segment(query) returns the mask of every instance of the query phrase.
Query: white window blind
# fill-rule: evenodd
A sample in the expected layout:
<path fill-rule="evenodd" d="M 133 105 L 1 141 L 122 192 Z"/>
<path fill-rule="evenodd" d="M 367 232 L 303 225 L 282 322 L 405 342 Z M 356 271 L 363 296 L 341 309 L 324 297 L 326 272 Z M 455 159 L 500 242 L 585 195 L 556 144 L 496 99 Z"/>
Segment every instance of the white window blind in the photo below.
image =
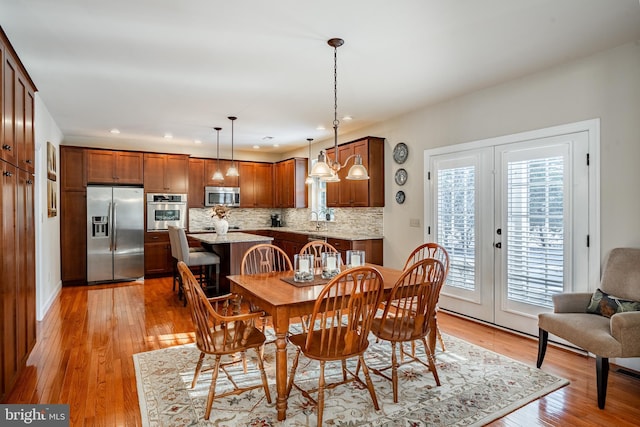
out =
<path fill-rule="evenodd" d="M 437 232 L 439 243 L 447 249 L 450 259 L 450 269 L 446 284 L 450 286 L 470 290 L 475 289 L 475 206 L 476 184 L 476 170 L 474 166 L 458 167 L 438 170 L 437 201 Z"/>
<path fill-rule="evenodd" d="M 507 261 L 507 295 L 509 300 L 545 307 L 553 308 L 551 296 L 563 291 L 564 265 L 564 240 L 565 236 L 564 223 L 565 210 L 564 205 L 564 157 L 559 156 L 509 162 L 508 166 L 507 203 L 508 248 Z"/>

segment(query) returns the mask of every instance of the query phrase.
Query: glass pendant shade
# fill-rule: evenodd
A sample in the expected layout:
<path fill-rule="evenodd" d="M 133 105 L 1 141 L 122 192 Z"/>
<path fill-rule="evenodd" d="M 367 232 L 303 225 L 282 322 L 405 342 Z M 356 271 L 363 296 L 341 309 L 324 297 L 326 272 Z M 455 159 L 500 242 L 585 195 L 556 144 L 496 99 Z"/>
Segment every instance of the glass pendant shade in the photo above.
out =
<path fill-rule="evenodd" d="M 324 152 L 319 152 L 318 159 L 316 163 L 311 170 L 309 176 L 313 177 L 317 177 L 324 178 L 332 176 L 333 171 L 326 162 L 326 158 Z"/>
<path fill-rule="evenodd" d="M 224 177 L 221 171 L 218 168 L 214 174 L 212 178 L 215 181 L 223 181 L 224 179 Z"/>
<path fill-rule="evenodd" d="M 233 177 L 238 177 L 239 175 L 239 173 L 235 163 L 232 163 L 232 164 L 229 168 L 226 173 L 226 176 Z"/>
<path fill-rule="evenodd" d="M 356 155 L 353 166 L 349 170 L 346 179 L 353 180 L 368 180 L 369 178 L 368 173 L 366 169 L 362 163 L 362 159 L 360 155 Z"/>
<path fill-rule="evenodd" d="M 338 172 L 332 171 L 331 175 L 329 177 L 325 177 L 321 178 L 320 179 L 327 183 L 338 182 L 340 182 L 341 181 L 337 173 Z"/>

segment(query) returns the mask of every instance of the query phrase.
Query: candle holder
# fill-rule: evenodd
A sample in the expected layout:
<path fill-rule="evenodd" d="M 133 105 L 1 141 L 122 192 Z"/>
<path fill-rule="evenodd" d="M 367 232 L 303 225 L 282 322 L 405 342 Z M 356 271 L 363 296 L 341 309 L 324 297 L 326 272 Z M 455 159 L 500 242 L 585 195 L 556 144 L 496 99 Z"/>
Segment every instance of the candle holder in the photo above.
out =
<path fill-rule="evenodd" d="M 306 282 L 313 281 L 314 277 L 314 254 L 295 254 L 294 257 L 294 282 Z"/>
<path fill-rule="evenodd" d="M 321 254 L 322 258 L 322 270 L 321 277 L 324 279 L 329 279 L 335 276 L 340 273 L 341 261 L 341 257 L 339 252 L 324 252 Z"/>
<path fill-rule="evenodd" d="M 346 253 L 346 260 L 347 268 L 353 268 L 365 265 L 365 250 L 348 250 Z"/>

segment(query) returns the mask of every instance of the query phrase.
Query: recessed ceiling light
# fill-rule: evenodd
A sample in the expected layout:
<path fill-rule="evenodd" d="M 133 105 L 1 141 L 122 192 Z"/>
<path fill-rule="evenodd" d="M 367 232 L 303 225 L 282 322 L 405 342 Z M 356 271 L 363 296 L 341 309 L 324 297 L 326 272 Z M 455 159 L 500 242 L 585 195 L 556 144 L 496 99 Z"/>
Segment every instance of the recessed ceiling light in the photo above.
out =
<path fill-rule="evenodd" d="M 273 144 L 273 147 L 277 147 L 276 148 L 280 146 L 279 144 Z"/>
<path fill-rule="evenodd" d="M 173 137 L 174 136 L 170 133 L 165 133 L 164 136 L 165 139 L 172 139 Z"/>
<path fill-rule="evenodd" d="M 196 144 L 201 144 L 202 142 L 201 140 L 197 139 L 195 139 L 194 142 Z"/>
<path fill-rule="evenodd" d="M 120 134 L 120 131 L 118 129 L 114 128 L 110 130 L 110 133 L 115 134 Z"/>
<path fill-rule="evenodd" d="M 320 126 L 317 126 L 316 130 L 323 130 L 327 129 L 322 125 L 318 125 Z"/>
<path fill-rule="evenodd" d="M 260 146 L 258 145 L 253 145 L 253 148 L 256 149 L 260 149 Z"/>
<path fill-rule="evenodd" d="M 344 116 L 342 119 L 346 121 L 349 121 L 353 119 L 352 116 L 346 115 L 348 116 Z"/>

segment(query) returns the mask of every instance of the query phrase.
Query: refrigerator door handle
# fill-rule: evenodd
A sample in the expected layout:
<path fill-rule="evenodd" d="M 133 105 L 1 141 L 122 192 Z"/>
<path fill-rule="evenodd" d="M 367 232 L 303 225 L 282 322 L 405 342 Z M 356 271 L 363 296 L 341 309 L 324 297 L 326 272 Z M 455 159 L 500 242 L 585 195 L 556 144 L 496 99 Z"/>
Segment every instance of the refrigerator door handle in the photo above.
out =
<path fill-rule="evenodd" d="M 112 205 L 112 218 L 113 222 L 112 235 L 113 242 L 112 251 L 116 252 L 117 248 L 117 218 L 116 214 L 117 210 L 117 203 L 114 202 Z"/>
<path fill-rule="evenodd" d="M 112 213 L 113 209 L 112 206 L 112 202 L 108 202 L 108 220 L 107 222 L 109 242 L 109 251 L 112 252 L 113 250 L 113 230 L 114 232 L 113 223 L 113 218 Z"/>

